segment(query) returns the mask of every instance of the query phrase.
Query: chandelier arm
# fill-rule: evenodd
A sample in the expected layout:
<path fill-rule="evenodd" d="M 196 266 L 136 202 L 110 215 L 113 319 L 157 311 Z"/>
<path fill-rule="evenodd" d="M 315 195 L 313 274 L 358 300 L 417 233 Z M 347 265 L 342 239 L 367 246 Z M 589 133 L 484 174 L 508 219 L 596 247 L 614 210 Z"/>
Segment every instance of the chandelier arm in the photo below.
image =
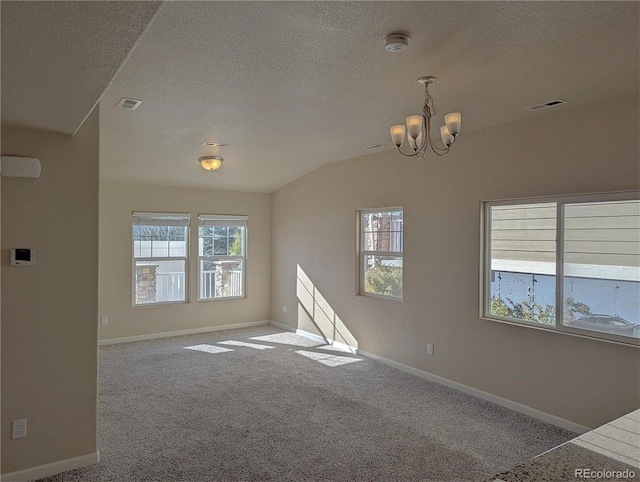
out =
<path fill-rule="evenodd" d="M 408 154 L 402 151 L 401 148 L 396 146 L 398 152 L 404 156 L 407 157 L 417 157 L 417 155 L 419 152 L 419 151 Z"/>
<path fill-rule="evenodd" d="M 445 153 L 445 154 L 449 152 L 450 148 L 453 144 L 451 144 L 451 146 L 443 148 L 436 146 L 432 143 L 433 144 L 430 144 L 432 150 L 437 153 L 440 152 Z"/>
<path fill-rule="evenodd" d="M 427 119 L 426 126 L 427 132 L 428 146 L 430 146 L 432 151 L 437 154 L 437 155 L 442 156 L 446 155 L 449 151 L 450 149 L 450 145 L 449 147 L 441 148 L 435 145 L 432 139 L 431 140 L 430 127 L 430 119 Z M 425 151 L 426 149 L 427 145 L 426 147 L 425 145 Z"/>
<path fill-rule="evenodd" d="M 431 147 L 432 151 L 437 155 L 441 157 L 447 155 L 450 149 L 449 148 L 445 149 L 442 149 L 436 148 L 432 143 Z"/>

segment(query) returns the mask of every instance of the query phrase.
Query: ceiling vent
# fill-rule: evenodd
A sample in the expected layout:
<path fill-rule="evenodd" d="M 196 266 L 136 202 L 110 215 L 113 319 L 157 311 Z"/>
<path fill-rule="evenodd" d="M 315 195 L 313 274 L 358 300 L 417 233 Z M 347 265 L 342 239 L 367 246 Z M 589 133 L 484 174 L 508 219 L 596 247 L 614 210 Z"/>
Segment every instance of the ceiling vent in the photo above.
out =
<path fill-rule="evenodd" d="M 123 109 L 134 110 L 143 102 L 140 100 L 133 99 L 127 98 L 123 98 L 118 102 L 117 106 L 123 108 Z"/>
<path fill-rule="evenodd" d="M 218 147 L 220 148 L 229 146 L 229 144 L 226 144 L 213 141 L 206 141 L 201 143 L 201 145 L 208 147 Z"/>
<path fill-rule="evenodd" d="M 362 149 L 369 150 L 374 150 L 379 149 L 385 146 L 380 144 L 379 144 L 376 144 L 369 146 Z"/>
<path fill-rule="evenodd" d="M 533 105 L 533 106 L 526 107 L 526 110 L 533 111 L 537 111 L 545 109 L 566 103 L 568 103 L 568 101 L 560 99 L 556 99 L 542 104 Z"/>

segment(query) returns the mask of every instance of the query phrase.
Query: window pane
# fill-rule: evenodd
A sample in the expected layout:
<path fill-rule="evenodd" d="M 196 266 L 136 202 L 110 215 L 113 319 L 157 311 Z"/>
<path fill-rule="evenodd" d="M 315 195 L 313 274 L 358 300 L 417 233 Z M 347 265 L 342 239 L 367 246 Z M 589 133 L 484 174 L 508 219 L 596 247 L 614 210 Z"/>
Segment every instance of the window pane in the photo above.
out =
<path fill-rule="evenodd" d="M 565 204 L 564 269 L 563 294 L 564 298 L 564 308 L 563 325 L 571 327 L 636 338 L 640 338 L 640 200 Z"/>
<path fill-rule="evenodd" d="M 493 315 L 551 325 L 555 325 L 555 296 L 556 216 L 556 203 L 539 203 L 502 206 L 491 206 L 490 211 L 490 252 L 491 279 L 489 312 Z"/>
<path fill-rule="evenodd" d="M 187 226 L 172 226 L 134 225 L 134 257 L 138 258 L 161 257 L 187 257 Z"/>
<path fill-rule="evenodd" d="M 228 238 L 226 237 L 215 237 L 214 240 L 214 255 L 228 255 Z"/>
<path fill-rule="evenodd" d="M 383 256 L 363 255 L 364 285 L 364 292 L 369 293 L 402 298 L 403 292 L 403 258 L 398 256 Z"/>
<path fill-rule="evenodd" d="M 382 212 L 368 212 L 363 214 L 363 239 L 362 250 L 369 251 L 403 252 L 403 211 L 384 211 Z"/>
<path fill-rule="evenodd" d="M 184 260 L 178 260 L 174 261 L 156 261 L 152 262 L 144 261 L 135 261 L 135 304 L 142 304 L 163 302 L 186 301 L 185 278 L 185 264 Z"/>
<path fill-rule="evenodd" d="M 210 226 L 200 226 L 199 229 L 199 256 L 213 256 L 213 228 Z"/>
<path fill-rule="evenodd" d="M 229 297 L 240 297 L 244 296 L 243 289 L 243 260 L 240 258 L 234 259 L 200 260 L 200 299 L 209 299 Z"/>

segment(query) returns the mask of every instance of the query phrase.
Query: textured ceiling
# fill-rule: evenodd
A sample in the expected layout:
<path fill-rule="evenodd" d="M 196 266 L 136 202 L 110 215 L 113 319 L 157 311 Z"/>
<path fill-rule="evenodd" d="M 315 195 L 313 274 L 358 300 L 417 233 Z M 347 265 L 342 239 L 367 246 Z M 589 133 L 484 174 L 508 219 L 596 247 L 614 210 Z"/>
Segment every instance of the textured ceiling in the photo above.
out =
<path fill-rule="evenodd" d="M 464 142 L 464 132 L 545 114 L 530 112 L 524 107 L 560 98 L 571 103 L 545 111 L 550 112 L 637 92 L 639 75 L 639 2 L 343 2 L 166 2 L 101 99 L 101 175 L 104 180 L 190 186 L 207 188 L 269 192 L 327 163 L 367 154 L 363 148 L 376 144 L 390 145 L 388 127 L 421 110 L 424 90 L 415 80 L 422 75 L 436 75 L 439 80 L 430 88 L 440 113 L 462 111 L 462 132 L 458 142 Z M 73 110 L 75 86 L 82 85 L 89 69 L 76 65 L 69 87 L 55 96 Z M 384 36 L 401 30 L 411 35 L 410 48 L 397 54 L 384 51 Z M 220 171 L 204 172 L 196 159 L 207 154 L 221 155 L 226 159 Z M 67 60 L 64 48 L 55 48 L 44 61 L 41 54 L 30 52 L 35 61 L 56 65 Z M 115 106 L 123 96 L 144 101 L 136 110 L 124 110 Z M 64 31 L 70 22 L 63 13 L 49 13 L 57 21 L 49 28 Z M 202 147 L 202 141 L 220 141 L 231 145 L 222 149 Z M 3 119 L 5 106 L 4 5 L 3 1 Z M 83 15 L 71 23 L 80 31 L 86 20 Z"/>
<path fill-rule="evenodd" d="M 43 1 L 5 1 L 0 1 L 1 39 L 2 124 L 22 126 L 73 135 L 91 111 L 160 6 L 161 2 Z"/>

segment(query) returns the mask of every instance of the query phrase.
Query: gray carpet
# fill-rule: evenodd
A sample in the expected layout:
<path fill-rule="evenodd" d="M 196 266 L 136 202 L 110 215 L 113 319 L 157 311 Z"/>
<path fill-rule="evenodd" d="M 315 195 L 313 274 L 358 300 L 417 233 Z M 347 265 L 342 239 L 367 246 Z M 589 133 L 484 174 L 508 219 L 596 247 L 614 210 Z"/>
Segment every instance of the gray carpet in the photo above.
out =
<path fill-rule="evenodd" d="M 267 326 L 100 347 L 99 442 L 102 462 L 92 467 L 70 471 L 44 480 L 49 481 L 207 481 L 228 480 L 374 481 L 383 480 L 468 481 L 486 479 L 576 436 L 572 433 L 496 405 L 293 334 Z"/>

